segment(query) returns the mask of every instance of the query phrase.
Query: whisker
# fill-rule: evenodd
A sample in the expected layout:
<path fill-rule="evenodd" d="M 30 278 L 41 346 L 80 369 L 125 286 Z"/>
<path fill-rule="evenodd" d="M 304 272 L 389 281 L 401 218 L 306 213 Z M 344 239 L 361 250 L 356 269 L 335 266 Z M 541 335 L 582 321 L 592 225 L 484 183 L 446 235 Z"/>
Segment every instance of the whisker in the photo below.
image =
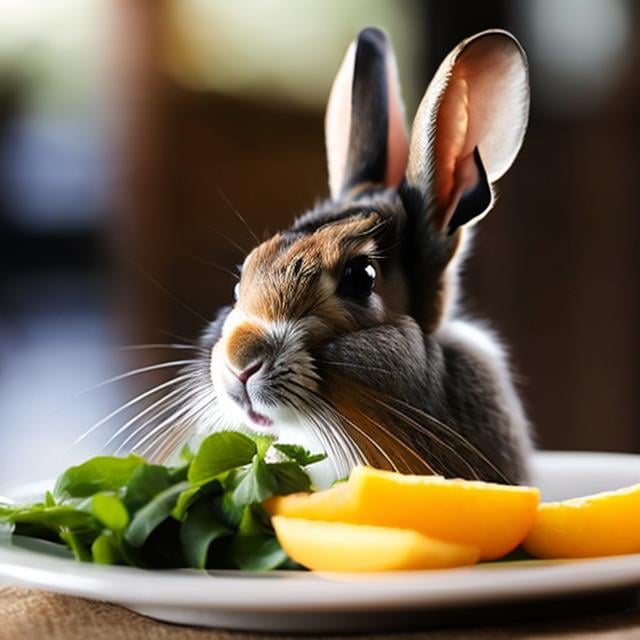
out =
<path fill-rule="evenodd" d="M 167 330 L 158 329 L 159 333 L 169 338 L 174 339 L 180 340 L 183 344 L 188 345 L 186 344 L 193 345 L 194 348 L 199 349 L 200 347 L 197 342 L 191 339 L 186 337 Z"/>
<path fill-rule="evenodd" d="M 186 405 L 181 409 L 179 409 L 166 419 L 156 426 L 147 434 L 146 434 L 138 441 L 133 445 L 132 449 L 139 450 L 142 445 L 150 438 L 160 431 L 177 418 L 189 418 L 201 412 L 211 400 L 208 398 L 193 406 Z M 149 446 L 142 451 L 143 455 L 147 451 Z"/>
<path fill-rule="evenodd" d="M 246 255 L 249 251 L 229 236 L 216 227 L 208 223 L 203 223 L 205 226 L 220 236 L 238 250 L 242 255 Z"/>
<path fill-rule="evenodd" d="M 310 390 L 307 391 L 313 395 L 315 401 L 325 406 L 329 406 L 334 413 L 342 420 L 348 423 L 357 432 L 373 445 L 386 460 L 394 471 L 398 471 L 397 465 L 395 463 L 389 456 L 385 450 L 363 430 L 336 408 L 330 405 L 318 394 Z M 295 384 L 292 380 L 291 382 Z"/>
<path fill-rule="evenodd" d="M 169 425 L 189 412 L 189 408 L 183 404 L 169 416 L 156 425 L 147 433 L 142 435 L 140 439 L 130 446 L 130 451 L 138 451 L 142 454 L 144 452 L 140 452 L 140 447 L 150 438 Z M 129 436 L 116 450 L 116 452 L 125 450 L 126 445 L 131 441 L 133 437 L 139 433 L 141 429 L 137 429 L 134 433 Z M 160 434 L 161 438 L 164 434 Z"/>
<path fill-rule="evenodd" d="M 181 344 L 177 343 L 149 343 L 147 344 L 126 345 L 115 348 L 116 350 L 121 351 L 153 350 L 158 349 L 193 350 L 199 349 L 194 345 Z"/>
<path fill-rule="evenodd" d="M 347 422 L 351 425 L 351 427 L 359 433 L 373 445 L 383 456 L 391 466 L 392 470 L 399 473 L 398 467 L 392 459 L 382 447 L 362 429 L 351 420 L 347 418 L 340 412 L 338 412 L 341 417 Z"/>
<path fill-rule="evenodd" d="M 183 446 L 188 439 L 188 433 L 192 428 L 194 421 L 190 420 L 177 425 L 177 427 L 171 428 L 168 437 L 162 439 L 160 436 L 153 441 L 154 447 L 149 447 L 147 452 L 143 455 L 150 461 L 164 463 L 168 460 L 179 447 Z"/>
<path fill-rule="evenodd" d="M 342 472 L 339 465 L 342 459 L 342 452 L 339 446 L 336 445 L 336 440 L 331 430 L 327 430 L 326 426 L 316 420 L 314 415 L 309 411 L 305 410 L 307 403 L 305 399 L 291 389 L 287 389 L 285 394 L 294 396 L 298 401 L 296 404 L 289 399 L 285 401 L 308 420 L 313 423 L 316 428 L 321 443 L 324 449 L 328 449 L 327 454 L 337 477 L 340 477 Z"/>
<path fill-rule="evenodd" d="M 357 369 L 361 369 L 369 371 L 378 371 L 387 374 L 392 374 L 393 372 L 388 369 L 372 366 L 359 365 L 351 363 L 336 361 L 327 360 L 321 359 L 315 359 L 318 363 L 339 366 L 349 368 Z"/>
<path fill-rule="evenodd" d="M 333 410 L 327 410 L 329 414 L 334 418 L 330 423 L 325 415 L 318 415 L 318 420 L 326 425 L 326 429 L 334 435 L 339 444 L 340 448 L 344 453 L 343 458 L 344 462 L 344 466 L 340 473 L 340 477 L 344 477 L 348 476 L 352 468 L 360 464 L 367 464 L 368 460 L 364 453 L 353 439 L 346 432 L 344 427 Z"/>
<path fill-rule="evenodd" d="M 318 415 L 318 420 L 324 423 L 328 431 L 335 435 L 336 440 L 338 440 L 341 450 L 345 449 L 345 467 L 343 471 L 343 476 L 348 475 L 351 469 L 358 464 L 368 463 L 367 457 L 353 438 L 347 433 L 338 413 L 332 405 L 324 400 L 321 404 L 326 413 Z M 328 421 L 327 414 L 332 417 L 332 422 Z"/>
<path fill-rule="evenodd" d="M 144 454 L 147 458 L 152 460 L 163 461 L 181 447 L 194 431 L 194 426 L 203 418 L 210 406 L 205 404 L 201 409 L 195 412 L 190 416 L 185 416 L 184 420 L 169 428 L 168 434 L 159 434 L 145 449 Z M 215 418 L 214 426 L 218 426 L 219 419 L 216 413 L 211 416 Z M 208 434 L 214 431 L 209 429 Z"/>
<path fill-rule="evenodd" d="M 185 252 L 187 256 L 196 261 L 207 266 L 213 267 L 237 280 L 235 281 L 240 281 L 240 276 L 223 266 L 217 263 L 208 260 L 187 252 Z"/>
<path fill-rule="evenodd" d="M 152 275 L 147 272 L 139 265 L 131 259 L 129 259 L 128 263 L 143 276 L 157 287 L 183 308 L 205 323 L 209 320 L 178 298 L 165 287 L 156 280 Z"/>
<path fill-rule="evenodd" d="M 402 448 L 413 456 L 420 464 L 420 465 L 430 473 L 436 475 L 435 470 L 415 451 L 397 435 L 376 420 L 371 416 L 359 410 L 364 417 L 371 422 L 394 442 L 398 443 Z M 413 470 L 413 467 L 403 459 L 408 470 Z"/>
<path fill-rule="evenodd" d="M 197 363 L 197 360 L 189 359 L 191 360 L 181 360 L 156 364 L 132 370 L 128 372 L 115 376 L 92 386 L 77 393 L 75 397 L 78 397 L 85 394 L 102 387 L 125 379 L 133 376 L 152 371 L 181 366 L 188 364 L 193 364 Z"/>
<path fill-rule="evenodd" d="M 329 433 L 328 434 L 322 426 L 316 424 L 311 411 L 305 411 L 311 408 L 307 398 L 292 389 L 286 383 L 278 383 L 274 385 L 274 389 L 280 389 L 281 398 L 295 410 L 314 423 L 321 435 L 329 449 L 330 458 L 336 472 L 339 472 L 336 466 L 340 451 L 336 448 L 334 440 Z M 304 385 L 292 380 L 287 382 L 301 388 L 304 392 L 309 393 L 310 389 Z"/>
<path fill-rule="evenodd" d="M 459 432 L 440 420 L 418 408 L 397 398 L 390 398 L 390 399 L 427 418 L 431 421 L 433 425 L 439 427 L 446 433 L 455 438 L 473 454 L 479 458 L 506 483 L 510 483 L 508 479 L 492 461 L 479 449 Z M 424 427 L 421 424 L 422 430 Z"/>
<path fill-rule="evenodd" d="M 325 442 L 323 448 L 328 448 L 330 451 L 330 457 L 337 479 L 345 475 L 345 471 L 348 467 L 348 462 L 340 442 L 333 429 L 331 429 L 327 423 L 316 418 L 312 413 L 307 411 L 305 414 L 306 418 L 314 427 L 319 433 L 321 442 Z"/>
<path fill-rule="evenodd" d="M 151 412 L 156 408 L 167 402 L 177 395 L 180 395 L 184 393 L 184 389 L 178 388 L 153 403 L 141 411 L 128 421 L 113 434 L 103 446 L 103 449 L 107 447 L 131 426 L 141 418 Z M 164 408 L 160 413 L 152 417 L 151 420 L 155 419 L 170 407 L 175 406 L 184 400 L 182 396 L 174 403 L 169 403 L 169 406 Z"/>
<path fill-rule="evenodd" d="M 145 450 L 144 455 L 150 460 L 161 462 L 166 462 L 183 444 L 190 437 L 189 432 L 194 430 L 194 426 L 208 414 L 210 425 L 206 432 L 212 433 L 217 426 L 221 426 L 221 417 L 215 404 L 215 396 L 209 386 L 205 388 L 209 392 L 210 400 L 208 404 L 205 404 L 201 410 L 194 413 L 192 417 L 188 417 L 183 421 L 174 426 L 170 427 L 168 435 L 163 437 L 166 434 L 160 434 Z"/>
<path fill-rule="evenodd" d="M 153 427 L 160 419 L 171 411 L 175 411 L 179 407 L 183 407 L 184 403 L 182 397 L 177 400 L 170 403 L 155 413 L 136 427 L 131 433 L 127 434 L 125 438 L 116 448 L 114 452 L 116 455 L 127 448 L 128 443 L 140 434 L 144 434 L 148 429 Z M 134 447 L 130 447 L 132 450 Z"/>
<path fill-rule="evenodd" d="M 191 427 L 191 423 L 183 423 L 185 424 L 172 429 L 170 436 L 164 439 L 158 438 L 152 442 L 153 447 L 150 447 L 143 455 L 149 462 L 156 463 L 166 464 L 173 454 L 178 449 L 178 445 L 188 440 L 187 435 Z"/>
<path fill-rule="evenodd" d="M 190 375 L 185 375 L 178 377 L 156 386 L 148 390 L 122 405 L 117 409 L 113 411 L 96 423 L 72 443 L 63 454 L 64 457 L 71 449 L 85 439 L 98 428 L 126 409 L 147 397 L 156 393 L 167 387 L 172 386 L 190 378 Z"/>
<path fill-rule="evenodd" d="M 218 185 L 214 185 L 218 193 L 235 215 L 241 221 L 257 244 L 261 244 L 261 243 L 258 237 L 254 232 L 245 219 L 233 205 L 229 199 Z"/>
<path fill-rule="evenodd" d="M 351 461 L 354 465 L 364 463 L 369 465 L 369 460 L 359 445 L 346 431 L 341 419 L 341 415 L 339 411 L 322 398 L 322 405 L 329 414 L 333 416 L 333 424 L 330 426 L 337 431 L 341 440 L 350 451 L 352 459 Z M 317 393 L 316 402 L 320 399 Z M 347 474 L 351 470 L 347 468 Z"/>
<path fill-rule="evenodd" d="M 395 414 L 397 416 L 405 420 L 424 435 L 430 438 L 451 453 L 467 467 L 475 479 L 479 479 L 477 471 L 465 457 L 453 447 L 440 438 L 434 433 L 404 413 L 396 409 L 387 403 L 372 395 L 367 394 L 371 399 Z"/>

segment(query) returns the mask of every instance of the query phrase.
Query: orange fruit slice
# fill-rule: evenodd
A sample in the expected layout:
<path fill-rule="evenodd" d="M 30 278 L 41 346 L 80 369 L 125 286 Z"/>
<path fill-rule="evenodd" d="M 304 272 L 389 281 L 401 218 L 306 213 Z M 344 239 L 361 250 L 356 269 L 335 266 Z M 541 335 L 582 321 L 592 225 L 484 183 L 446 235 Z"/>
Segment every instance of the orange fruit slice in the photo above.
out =
<path fill-rule="evenodd" d="M 272 498 L 264 504 L 271 515 L 322 521 L 369 525 L 413 530 L 429 537 L 448 542 L 478 548 L 481 559 L 488 560 L 502 557 L 517 547 L 526 536 L 534 522 L 539 501 L 539 489 L 520 486 L 512 486 L 465 480 L 451 480 L 436 476 L 421 476 L 407 475 L 365 467 L 356 467 L 347 481 L 325 491 Z"/>
<path fill-rule="evenodd" d="M 478 548 L 438 541 L 412 530 L 334 522 L 327 522 L 275 516 L 272 521 L 278 539 L 285 552 L 295 561 L 312 570 L 338 572 L 351 572 L 434 569 L 456 567 L 474 564 L 479 558 Z"/>
<path fill-rule="evenodd" d="M 614 491 L 604 492 L 584 497 L 555 502 L 544 503 L 539 506 L 534 524 L 524 543 L 526 551 L 536 557 L 545 559 L 564 558 L 581 558 L 640 553 L 640 484 Z"/>

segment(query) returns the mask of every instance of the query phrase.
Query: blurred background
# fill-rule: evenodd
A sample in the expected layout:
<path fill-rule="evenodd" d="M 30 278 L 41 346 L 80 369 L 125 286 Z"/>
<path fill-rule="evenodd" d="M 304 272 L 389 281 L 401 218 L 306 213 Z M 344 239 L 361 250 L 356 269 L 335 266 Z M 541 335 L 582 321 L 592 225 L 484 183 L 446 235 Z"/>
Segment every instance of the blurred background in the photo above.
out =
<path fill-rule="evenodd" d="M 412 114 L 438 63 L 459 40 L 487 27 L 511 29 L 529 53 L 533 109 L 526 142 L 512 170 L 500 181 L 498 205 L 482 224 L 466 274 L 468 309 L 489 320 L 508 342 L 528 409 L 541 447 L 640 451 L 640 303 L 640 65 L 638 4 L 627 0 L 488 0 L 473 3 L 462 0 L 244 0 L 0 0 L 0 486 L 43 478 L 100 449 L 119 428 L 156 397 L 151 390 L 173 376 L 180 364 L 164 365 L 85 391 L 125 372 L 189 359 L 191 351 L 159 346 L 131 349 L 131 345 L 190 344 L 219 306 L 231 300 L 234 278 L 229 273 L 255 241 L 233 210 L 238 210 L 259 236 L 283 226 L 327 192 L 322 123 L 325 100 L 346 46 L 361 27 L 375 23 L 388 31 L 396 48 L 408 117 Z M 71 442 L 98 423 L 90 435 L 68 452 Z"/>

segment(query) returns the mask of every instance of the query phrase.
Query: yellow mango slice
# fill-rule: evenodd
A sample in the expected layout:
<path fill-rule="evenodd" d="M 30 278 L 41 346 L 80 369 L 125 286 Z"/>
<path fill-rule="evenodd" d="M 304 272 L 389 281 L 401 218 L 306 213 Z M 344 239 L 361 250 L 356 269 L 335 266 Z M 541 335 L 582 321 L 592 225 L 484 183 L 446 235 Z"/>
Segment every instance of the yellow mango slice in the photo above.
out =
<path fill-rule="evenodd" d="M 296 518 L 372 525 L 414 530 L 436 539 L 479 548 L 481 559 L 488 560 L 502 557 L 518 546 L 528 533 L 534 521 L 539 500 L 539 489 L 462 480 L 448 480 L 441 477 L 405 475 L 366 467 L 356 467 L 348 481 L 325 491 L 308 494 L 296 494 L 271 499 L 264 504 L 270 514 Z"/>
<path fill-rule="evenodd" d="M 312 570 L 338 572 L 367 572 L 432 569 L 456 567 L 473 564 L 478 560 L 479 552 L 477 548 L 438 541 L 412 530 L 331 522 L 327 522 L 275 516 L 272 521 L 278 539 L 285 552 L 295 561 Z"/>
<path fill-rule="evenodd" d="M 621 489 L 563 501 L 544 503 L 539 506 L 536 518 L 532 529 L 524 542 L 524 546 L 528 553 L 536 557 L 545 559 L 580 558 L 640 553 L 640 484 Z"/>

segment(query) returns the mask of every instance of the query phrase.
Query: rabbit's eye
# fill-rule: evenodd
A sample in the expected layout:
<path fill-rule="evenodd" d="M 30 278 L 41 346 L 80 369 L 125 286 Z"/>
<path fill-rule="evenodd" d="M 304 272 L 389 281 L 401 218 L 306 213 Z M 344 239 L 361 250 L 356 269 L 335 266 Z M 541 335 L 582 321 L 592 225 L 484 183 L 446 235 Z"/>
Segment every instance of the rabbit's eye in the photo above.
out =
<path fill-rule="evenodd" d="M 349 261 L 346 264 L 338 286 L 338 293 L 343 296 L 362 299 L 368 297 L 372 292 L 376 276 L 376 272 L 374 267 L 367 256 L 359 256 Z"/>

